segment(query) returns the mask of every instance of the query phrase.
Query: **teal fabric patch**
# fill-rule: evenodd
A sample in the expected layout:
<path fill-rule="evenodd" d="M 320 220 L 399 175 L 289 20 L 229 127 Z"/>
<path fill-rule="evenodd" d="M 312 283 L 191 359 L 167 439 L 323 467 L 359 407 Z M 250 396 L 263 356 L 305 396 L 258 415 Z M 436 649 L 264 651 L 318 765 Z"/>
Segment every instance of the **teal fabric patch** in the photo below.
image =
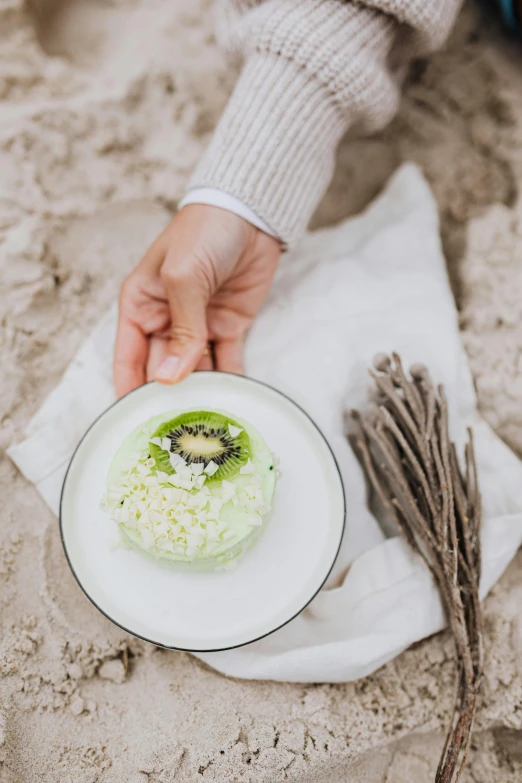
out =
<path fill-rule="evenodd" d="M 514 0 L 497 0 L 498 3 L 502 11 L 503 17 L 506 24 L 512 32 L 520 33 L 520 25 L 515 10 Z"/>

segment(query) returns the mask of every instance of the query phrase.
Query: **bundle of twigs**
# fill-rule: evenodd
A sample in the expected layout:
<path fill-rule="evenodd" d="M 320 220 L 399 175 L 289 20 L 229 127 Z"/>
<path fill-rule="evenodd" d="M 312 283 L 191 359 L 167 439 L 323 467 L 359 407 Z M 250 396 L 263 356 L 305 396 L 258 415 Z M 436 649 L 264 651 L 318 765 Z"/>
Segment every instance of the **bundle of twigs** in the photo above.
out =
<path fill-rule="evenodd" d="M 387 513 L 394 521 L 414 550 L 421 555 L 431 572 L 439 590 L 456 647 L 457 684 L 454 714 L 435 777 L 436 783 L 450 783 L 458 779 L 466 758 L 478 692 L 483 672 L 482 619 L 478 593 L 481 567 L 480 539 L 481 505 L 471 430 L 465 449 L 465 470 L 460 469 L 455 445 L 449 439 L 447 404 L 442 386 L 435 388 L 424 365 L 412 365 L 410 379 L 403 370 L 399 356 L 393 354 L 393 361 L 384 354 L 374 358 L 375 372 L 371 372 L 377 388 L 377 403 L 366 417 L 352 411 L 356 426 L 350 441 L 363 467 L 370 484 Z"/>

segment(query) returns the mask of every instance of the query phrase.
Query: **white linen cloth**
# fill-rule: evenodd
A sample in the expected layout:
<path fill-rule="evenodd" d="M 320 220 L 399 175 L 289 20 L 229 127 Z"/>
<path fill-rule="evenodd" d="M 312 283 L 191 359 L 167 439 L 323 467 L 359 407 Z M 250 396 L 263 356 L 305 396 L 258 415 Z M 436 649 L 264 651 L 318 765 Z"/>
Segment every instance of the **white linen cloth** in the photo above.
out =
<path fill-rule="evenodd" d="M 329 583 L 299 617 L 263 640 L 235 650 L 198 656 L 220 671 L 238 677 L 308 682 L 350 681 L 369 674 L 416 641 L 443 628 L 444 620 L 438 593 L 424 565 L 400 537 L 387 538 L 367 509 L 365 484 L 361 470 L 343 435 L 343 412 L 353 407 L 365 407 L 369 387 L 367 369 L 375 352 L 397 350 L 407 364 L 423 360 L 436 380 L 444 383 L 450 405 L 452 437 L 461 443 L 465 426 L 474 426 L 484 510 L 482 595 L 486 594 L 502 573 L 522 542 L 522 464 L 478 415 L 472 380 L 459 336 L 457 318 L 440 245 L 436 204 L 418 168 L 407 164 L 393 178 L 384 193 L 362 214 L 336 227 L 309 233 L 298 250 L 284 258 L 269 299 L 248 338 L 246 353 L 247 373 L 289 394 L 309 412 L 326 435 L 338 459 L 346 490 L 347 518 L 344 542 Z M 56 513 L 67 462 L 87 426 L 115 399 L 110 376 L 116 317 L 115 308 L 105 316 L 74 359 L 61 382 L 29 424 L 25 441 L 9 449 L 9 455 Z"/>

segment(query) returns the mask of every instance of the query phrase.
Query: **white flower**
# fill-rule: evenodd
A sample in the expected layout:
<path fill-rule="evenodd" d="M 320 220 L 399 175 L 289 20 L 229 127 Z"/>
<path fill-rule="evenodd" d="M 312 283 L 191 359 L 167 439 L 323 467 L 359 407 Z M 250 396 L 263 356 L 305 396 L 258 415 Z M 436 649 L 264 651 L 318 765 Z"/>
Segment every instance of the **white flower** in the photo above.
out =
<path fill-rule="evenodd" d="M 221 509 L 223 505 L 223 501 L 220 497 L 213 496 L 209 498 L 209 503 L 210 509 L 216 513 L 218 513 Z"/>
<path fill-rule="evenodd" d="M 204 472 L 209 476 L 211 476 L 215 474 L 219 468 L 219 466 L 212 460 L 211 460 L 204 469 Z"/>
<path fill-rule="evenodd" d="M 236 493 L 236 487 L 233 483 L 223 479 L 221 486 L 221 496 L 224 503 L 231 499 Z"/>
<path fill-rule="evenodd" d="M 211 542 L 218 542 L 219 538 L 216 524 L 210 521 L 211 522 L 207 522 L 206 526 L 207 540 Z"/>
<path fill-rule="evenodd" d="M 185 464 L 184 460 L 176 453 L 173 452 L 169 452 L 169 461 L 174 470 L 183 463 L 183 465 Z"/>
<path fill-rule="evenodd" d="M 158 469 L 154 460 L 148 457 L 148 451 L 138 455 L 122 473 L 120 483 L 109 486 L 107 494 L 101 501 L 102 508 L 109 513 L 112 519 L 124 528 L 137 531 L 144 549 L 151 549 L 155 547 L 159 550 L 193 558 L 202 555 L 207 556 L 224 542 L 232 539 L 237 533 L 222 520 L 223 506 L 231 500 L 233 505 L 245 508 L 249 513 L 248 523 L 253 527 L 262 525 L 262 518 L 270 509 L 264 501 L 260 479 L 251 471 L 255 468 L 250 461 L 244 466 L 246 474 L 251 476 L 245 489 L 238 495 L 236 483 L 225 480 L 206 487 L 207 478 L 218 470 L 218 464 L 211 462 L 205 469 L 202 462 L 189 465 L 178 455 L 173 455 L 174 473 L 170 475 Z"/>

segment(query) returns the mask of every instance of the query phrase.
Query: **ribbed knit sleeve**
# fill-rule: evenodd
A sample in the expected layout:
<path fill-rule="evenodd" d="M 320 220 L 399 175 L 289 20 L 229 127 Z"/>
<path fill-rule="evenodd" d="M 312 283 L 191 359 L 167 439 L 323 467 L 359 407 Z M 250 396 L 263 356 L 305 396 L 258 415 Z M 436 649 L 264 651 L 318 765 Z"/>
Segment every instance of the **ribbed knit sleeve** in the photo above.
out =
<path fill-rule="evenodd" d="M 445 40 L 460 4 L 460 0 L 369 0 L 363 3 L 338 0 L 231 0 L 224 5 L 221 20 L 230 48 L 241 52 L 244 62 L 240 77 L 208 148 L 192 177 L 189 187 L 217 187 L 245 203 L 265 221 L 288 246 L 301 235 L 332 177 L 336 147 L 343 133 L 355 122 L 371 132 L 380 128 L 390 120 L 398 106 L 400 79 L 409 58 L 438 47 Z"/>

